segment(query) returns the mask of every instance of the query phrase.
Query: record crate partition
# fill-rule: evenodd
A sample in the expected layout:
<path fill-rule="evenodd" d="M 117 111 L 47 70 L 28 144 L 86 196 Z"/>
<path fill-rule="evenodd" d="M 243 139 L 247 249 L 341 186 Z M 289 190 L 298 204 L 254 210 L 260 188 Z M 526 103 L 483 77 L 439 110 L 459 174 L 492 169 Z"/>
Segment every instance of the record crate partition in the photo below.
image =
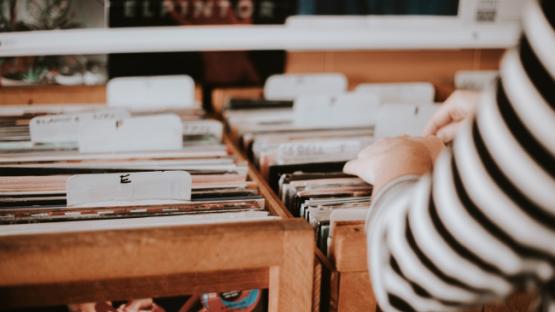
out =
<path fill-rule="evenodd" d="M 269 191 L 261 186 L 260 193 L 265 197 L 266 206 L 272 215 L 281 216 L 281 220 L 212 224 L 101 230 L 44 234 L 0 235 L 0 298 L 4 308 L 32 307 L 135 298 L 187 295 L 258 288 L 268 289 L 268 311 L 317 311 L 319 307 L 313 305 L 314 252 L 315 244 L 312 229 L 302 220 L 288 219 L 288 213 L 269 195 Z M 100 102 L 104 100 L 104 87 L 47 87 L 0 88 L 0 104 L 62 103 Z M 258 181 L 258 175 L 249 169 L 248 179 Z M 241 158 L 227 140 L 224 142 L 237 158 Z"/>
<path fill-rule="evenodd" d="M 390 51 L 348 51 L 302 52 L 288 53 L 286 73 L 339 72 L 348 76 L 350 90 L 360 83 L 371 82 L 396 82 L 425 81 L 433 83 L 436 91 L 436 101 L 444 101 L 454 90 L 454 74 L 460 70 L 497 70 L 504 50 L 494 49 L 471 49 L 467 50 L 426 50 Z M 367 263 L 366 238 L 363 221 L 342 221 L 336 222 L 329 259 L 316 247 L 315 257 L 320 266 L 316 265 L 316 271 L 324 273 L 326 268 L 330 272 L 329 276 L 321 276 L 321 280 L 329 279 L 329 289 L 322 289 L 322 294 L 329 294 L 328 302 L 321 302 L 322 310 L 346 312 L 376 311 L 377 303 L 372 293 Z M 212 106 L 216 114 L 220 116 L 228 99 L 232 97 L 245 98 L 263 98 L 263 89 L 254 87 L 216 89 L 212 93 Z M 519 293 L 512 296 L 503 304 L 494 304 L 486 305 L 468 312 L 528 311 L 534 304 L 534 294 Z M 283 210 L 291 214 L 276 194 L 272 191 L 271 197 L 281 205 Z M 257 172 L 259 179 L 263 180 L 262 176 Z M 267 185 L 265 181 L 260 182 Z"/>

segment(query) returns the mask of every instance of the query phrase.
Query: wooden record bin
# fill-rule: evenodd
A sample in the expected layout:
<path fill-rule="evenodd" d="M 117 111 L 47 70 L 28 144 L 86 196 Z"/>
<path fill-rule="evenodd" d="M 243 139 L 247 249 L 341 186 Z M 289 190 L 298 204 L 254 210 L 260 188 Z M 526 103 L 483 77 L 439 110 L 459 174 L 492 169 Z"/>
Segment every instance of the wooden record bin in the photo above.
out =
<path fill-rule="evenodd" d="M 331 255 L 332 261 L 336 270 L 332 275 L 331 280 L 332 293 L 331 302 L 331 310 L 344 312 L 349 311 L 375 311 L 377 305 L 376 300 L 371 294 L 371 284 L 369 276 L 367 261 L 366 235 L 364 228 L 364 223 L 360 221 L 343 221 L 335 223 L 334 232 L 331 249 Z M 511 296 L 504 304 L 489 304 L 479 308 L 474 309 L 467 312 L 492 312 L 511 311 L 520 312 L 531 311 L 535 301 L 534 294 L 518 293 Z"/>
<path fill-rule="evenodd" d="M 289 53 L 286 72 L 295 73 L 326 72 L 340 72 L 345 74 L 349 80 L 349 89 L 354 88 L 358 83 L 371 82 L 389 82 L 428 81 L 433 83 L 437 92 L 436 101 L 442 101 L 455 89 L 453 78 L 457 70 L 490 70 L 497 69 L 503 50 L 440 50 L 414 51 L 381 51 L 307 52 Z M 363 221 L 342 221 L 335 224 L 329 260 L 318 248 L 315 252 L 315 272 L 321 273 L 328 269 L 331 276 L 320 276 L 320 281 L 329 278 L 329 310 L 343 312 L 376 311 L 377 303 L 371 291 L 372 287 L 367 265 L 366 238 Z M 262 98 L 262 88 L 227 88 L 214 90 L 212 94 L 213 106 L 215 113 L 220 115 L 225 104 L 230 97 Z M 533 296 L 526 294 L 515 294 L 506 303 L 497 305 L 487 305 L 469 312 L 528 311 L 533 303 Z M 273 193 L 268 195 L 281 205 L 283 210 L 289 213 L 278 197 Z M 328 310 L 327 302 L 323 302 L 322 310 Z M 316 294 L 319 285 L 315 285 L 314 289 Z M 314 301 L 318 300 L 318 293 Z"/>
<path fill-rule="evenodd" d="M 75 303 L 198 294 L 257 288 L 268 289 L 268 311 L 310 311 L 318 309 L 313 307 L 314 249 L 315 245 L 312 228 L 303 221 L 286 218 L 288 214 L 274 198 L 268 196 L 269 190 L 262 186 L 260 192 L 266 199 L 266 205 L 271 214 L 283 218 L 279 220 L 214 224 L 118 229 L 42 234 L 2 235 L 0 226 L 0 299 L 3 303 L 3 308 L 35 307 Z M 104 87 L 49 87 L 45 88 L 30 88 L 0 89 L 0 104 L 27 104 L 35 102 L 58 103 L 67 101 L 78 102 L 99 102 L 103 100 Z M 258 180 L 256 173 L 249 171 L 249 179 Z M 237 151 L 229 145 L 230 150 Z"/>

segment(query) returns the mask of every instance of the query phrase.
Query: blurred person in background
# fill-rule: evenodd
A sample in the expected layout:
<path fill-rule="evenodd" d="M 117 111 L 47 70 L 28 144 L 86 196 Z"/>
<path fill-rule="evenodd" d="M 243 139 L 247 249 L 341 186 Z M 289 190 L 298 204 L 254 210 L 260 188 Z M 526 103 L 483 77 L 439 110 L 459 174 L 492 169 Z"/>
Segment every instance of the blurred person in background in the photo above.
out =
<path fill-rule="evenodd" d="M 426 135 L 435 135 L 422 138 L 403 137 L 383 139 L 361 152 L 358 158 L 346 164 L 344 171 L 359 176 L 374 186 L 374 200 L 366 221 L 368 256 L 372 286 L 381 309 L 385 311 L 447 311 L 458 310 L 504 299 L 514 292 L 534 290 L 542 296 L 537 308 L 541 311 L 555 311 L 555 0 L 528 2 L 523 15 L 524 34 L 517 47 L 505 53 L 500 68 L 500 78 L 494 88 L 479 98 L 474 94 L 458 93 L 452 96 L 434 117 L 426 129 Z M 453 139 L 452 146 L 443 148 L 441 140 L 448 143 Z M 473 107 L 476 100 L 478 104 L 475 115 Z"/>

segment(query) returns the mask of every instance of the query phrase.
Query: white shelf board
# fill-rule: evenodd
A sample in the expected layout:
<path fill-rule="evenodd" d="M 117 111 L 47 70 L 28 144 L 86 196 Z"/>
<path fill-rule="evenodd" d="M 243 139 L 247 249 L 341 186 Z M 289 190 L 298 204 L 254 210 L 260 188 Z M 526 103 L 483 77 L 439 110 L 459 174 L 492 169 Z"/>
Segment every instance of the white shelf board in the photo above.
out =
<path fill-rule="evenodd" d="M 438 27 L 431 25 L 418 27 L 410 24 L 404 27 L 379 27 L 371 23 L 366 27 L 319 27 L 284 25 L 216 26 L 189 26 L 116 28 L 59 30 L 0 33 L 0 57 L 12 56 L 87 54 L 97 54 L 143 52 L 266 50 L 310 51 L 315 50 L 356 50 L 419 49 L 461 49 L 484 48 L 507 48 L 516 44 L 520 28 L 515 24 L 470 25 L 454 24 L 444 24 Z"/>

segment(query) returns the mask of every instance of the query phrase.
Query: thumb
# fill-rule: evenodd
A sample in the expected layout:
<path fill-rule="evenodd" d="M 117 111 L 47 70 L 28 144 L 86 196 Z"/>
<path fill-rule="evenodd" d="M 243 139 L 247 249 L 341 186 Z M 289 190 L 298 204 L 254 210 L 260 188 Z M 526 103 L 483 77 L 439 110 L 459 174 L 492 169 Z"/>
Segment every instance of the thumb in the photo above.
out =
<path fill-rule="evenodd" d="M 370 184 L 374 184 L 375 180 L 375 171 L 373 168 L 373 163 L 371 159 L 365 158 L 361 158 L 363 159 L 358 159 L 352 160 L 346 163 L 343 169 L 344 173 L 355 175 L 357 176 L 366 182 Z"/>

